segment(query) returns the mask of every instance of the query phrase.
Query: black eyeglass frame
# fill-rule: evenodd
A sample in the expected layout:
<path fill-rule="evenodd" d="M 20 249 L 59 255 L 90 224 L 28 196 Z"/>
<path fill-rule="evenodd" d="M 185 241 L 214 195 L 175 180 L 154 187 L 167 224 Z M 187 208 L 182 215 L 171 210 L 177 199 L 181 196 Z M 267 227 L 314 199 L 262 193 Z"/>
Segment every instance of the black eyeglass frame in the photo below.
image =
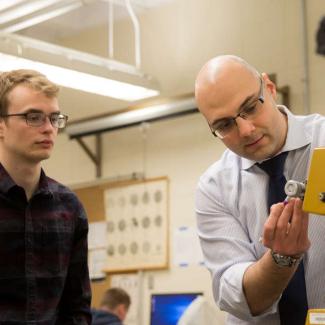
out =
<path fill-rule="evenodd" d="M 45 124 L 46 118 L 47 117 L 48 117 L 52 126 L 59 129 L 63 129 L 65 127 L 68 120 L 68 116 L 60 113 L 55 112 L 48 115 L 47 116 L 44 112 L 36 111 L 29 111 L 24 113 L 8 114 L 4 114 L 0 115 L 1 118 L 5 118 L 15 116 L 20 116 L 24 117 L 27 125 L 30 126 L 35 127 L 39 127 Z M 30 114 L 37 114 L 41 116 L 42 116 L 42 118 L 41 123 L 36 123 L 31 122 L 31 119 L 27 118 L 32 115 Z M 64 125 L 60 125 L 59 121 L 64 121 Z M 58 119 L 56 120 L 53 119 L 54 115 Z M 57 124 L 57 125 L 54 124 L 58 123 Z"/>
<path fill-rule="evenodd" d="M 260 77 L 260 89 L 257 100 L 255 101 L 259 102 L 258 101 L 262 104 L 263 104 L 265 100 L 264 97 L 264 83 L 262 77 Z M 237 125 L 236 119 L 239 117 L 240 117 L 245 120 L 247 119 L 245 112 L 244 113 L 242 109 L 235 117 L 228 117 L 224 119 L 228 119 L 234 121 L 234 125 Z M 217 137 L 221 139 L 225 138 L 225 136 L 220 134 L 217 130 L 213 130 L 212 126 L 210 126 L 211 131 L 214 136 Z M 257 106 L 257 103 L 256 104 Z"/>

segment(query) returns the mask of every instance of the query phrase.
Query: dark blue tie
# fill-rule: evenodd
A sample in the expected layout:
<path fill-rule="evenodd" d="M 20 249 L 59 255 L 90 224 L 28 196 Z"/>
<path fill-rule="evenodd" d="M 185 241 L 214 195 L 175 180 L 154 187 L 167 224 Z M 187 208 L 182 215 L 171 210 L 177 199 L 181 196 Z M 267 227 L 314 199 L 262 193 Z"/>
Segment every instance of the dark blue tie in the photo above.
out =
<path fill-rule="evenodd" d="M 308 305 L 306 291 L 303 262 L 301 261 L 293 277 L 284 291 L 279 302 L 279 309 L 281 325 L 305 325 L 306 315 L 307 317 Z M 286 182 L 286 180 L 283 174 L 284 166 L 288 152 L 283 152 L 281 154 L 257 165 L 269 175 L 268 202 L 269 209 L 273 203 L 282 202 L 286 197 L 284 189 Z"/>

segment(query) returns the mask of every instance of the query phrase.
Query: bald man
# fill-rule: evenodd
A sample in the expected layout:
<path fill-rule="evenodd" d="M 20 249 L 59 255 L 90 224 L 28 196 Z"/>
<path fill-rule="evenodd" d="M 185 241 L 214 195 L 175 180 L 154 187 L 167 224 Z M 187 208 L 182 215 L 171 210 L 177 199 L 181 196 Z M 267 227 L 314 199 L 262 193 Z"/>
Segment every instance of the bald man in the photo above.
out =
<path fill-rule="evenodd" d="M 308 308 L 325 308 L 325 276 L 324 269 L 325 253 L 324 246 L 325 218 L 307 214 L 302 211 L 302 201 L 298 199 L 291 199 L 288 204 L 276 201 L 272 206 L 268 203 L 270 184 L 272 180 L 262 167 L 264 161 L 272 161 L 283 156 L 285 178 L 302 182 L 307 179 L 309 162 L 314 148 L 325 146 L 325 118 L 317 114 L 306 116 L 296 116 L 284 106 L 276 104 L 276 87 L 266 73 L 260 73 L 241 58 L 231 55 L 224 55 L 213 58 L 204 65 L 198 74 L 195 86 L 195 95 L 199 109 L 206 119 L 212 134 L 227 147 L 221 158 L 210 167 L 200 178 L 196 198 L 196 209 L 199 235 L 206 264 L 212 275 L 214 296 L 219 308 L 229 313 L 226 324 L 277 324 L 304 325 Z M 300 284 L 298 290 L 288 295 L 289 287 L 294 287 L 296 282 Z M 298 320 L 293 322 L 292 314 L 297 315 Z M 293 280 L 299 273 L 299 280 Z"/>

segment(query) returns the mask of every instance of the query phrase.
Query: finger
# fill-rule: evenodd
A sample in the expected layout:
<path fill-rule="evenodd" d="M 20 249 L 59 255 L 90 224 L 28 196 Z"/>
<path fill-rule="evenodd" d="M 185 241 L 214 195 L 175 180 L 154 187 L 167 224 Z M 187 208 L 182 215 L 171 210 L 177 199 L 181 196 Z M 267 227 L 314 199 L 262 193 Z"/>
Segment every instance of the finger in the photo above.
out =
<path fill-rule="evenodd" d="M 284 206 L 284 208 L 280 216 L 279 217 L 276 228 L 276 233 L 275 235 L 281 239 L 285 238 L 291 231 L 291 227 L 290 220 L 292 219 L 294 208 L 294 201 L 292 200 L 291 199 L 289 203 Z"/>
<path fill-rule="evenodd" d="M 292 245 L 296 248 L 294 254 L 300 254 L 305 252 L 310 246 L 310 242 L 308 236 L 308 225 L 309 217 L 307 213 L 302 210 L 302 200 L 296 198 L 294 204 L 294 208 L 293 215 L 290 232 L 289 236 L 287 238 Z"/>
<path fill-rule="evenodd" d="M 281 203 L 271 205 L 270 214 L 266 221 L 264 225 L 263 239 L 263 243 L 264 245 L 271 244 L 274 239 L 275 232 L 278 220 L 284 208 L 283 204 Z"/>
<path fill-rule="evenodd" d="M 297 240 L 300 235 L 302 230 L 302 226 L 304 218 L 304 213 L 302 209 L 302 200 L 298 198 L 297 198 L 293 200 L 294 202 L 292 219 L 291 221 L 290 236 L 292 240 Z M 305 232 L 306 230 L 306 224 L 305 226 Z"/>

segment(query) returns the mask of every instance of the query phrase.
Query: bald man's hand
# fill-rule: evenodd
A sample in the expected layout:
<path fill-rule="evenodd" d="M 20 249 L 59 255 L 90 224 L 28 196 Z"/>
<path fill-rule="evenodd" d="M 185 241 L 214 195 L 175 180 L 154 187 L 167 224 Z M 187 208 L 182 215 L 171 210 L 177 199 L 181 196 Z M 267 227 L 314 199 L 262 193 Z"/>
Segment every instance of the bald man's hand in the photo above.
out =
<path fill-rule="evenodd" d="M 269 217 L 265 223 L 262 243 L 269 249 L 259 260 L 248 267 L 244 275 L 243 282 L 243 286 L 248 305 L 253 316 L 262 314 L 276 302 L 284 291 L 295 272 L 299 264 L 291 267 L 285 267 L 277 265 L 272 258 L 271 251 L 287 256 L 300 257 L 307 251 L 310 246 L 310 242 L 308 236 L 308 225 L 309 215 L 302 210 L 302 201 L 297 198 L 289 200 L 288 204 L 280 203 L 272 205 Z"/>
<path fill-rule="evenodd" d="M 306 252 L 310 246 L 310 242 L 308 236 L 308 227 L 309 215 L 302 210 L 302 201 L 298 198 L 290 199 L 287 205 L 280 203 L 272 205 L 270 214 L 264 226 L 263 241 L 263 245 L 282 255 L 291 256 L 299 256 Z"/>

